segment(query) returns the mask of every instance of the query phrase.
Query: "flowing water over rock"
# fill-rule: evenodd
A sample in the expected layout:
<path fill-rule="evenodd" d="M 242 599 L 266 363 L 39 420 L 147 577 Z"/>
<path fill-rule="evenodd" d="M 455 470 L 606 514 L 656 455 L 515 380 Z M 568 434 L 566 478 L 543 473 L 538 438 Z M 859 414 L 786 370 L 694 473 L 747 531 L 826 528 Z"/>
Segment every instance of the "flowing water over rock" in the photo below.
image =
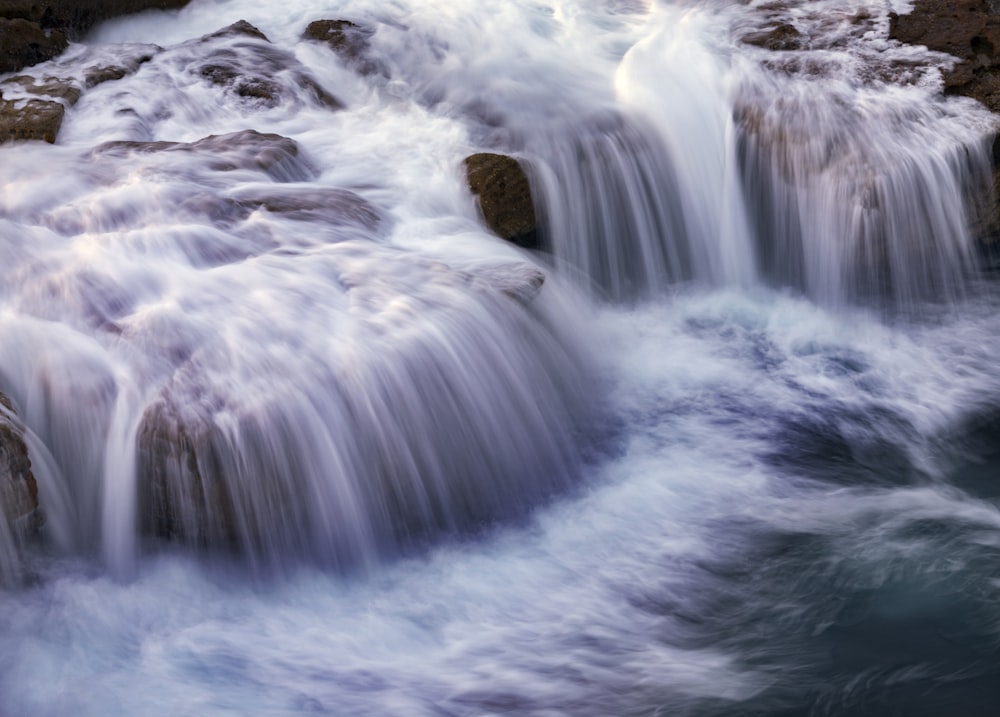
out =
<path fill-rule="evenodd" d="M 0 510 L 0 715 L 214 714 L 461 715 L 990 715 L 999 699 L 999 424 L 1000 299 L 969 229 L 989 181 L 993 117 L 970 100 L 938 94 L 946 56 L 888 40 L 889 12 L 907 3 L 848 0 L 809 2 L 515 1 L 488 8 L 471 0 L 330 3 L 195 0 L 185 8 L 106 22 L 60 57 L 0 80 L 4 101 L 18 108 L 47 87 L 73 87 L 74 99 L 42 93 L 65 112 L 57 140 L 0 145 L 0 386 L 30 456 L 41 510 Z M 514 156 L 532 180 L 540 250 L 527 252 L 490 234 L 466 184 L 465 158 L 479 152 Z"/>

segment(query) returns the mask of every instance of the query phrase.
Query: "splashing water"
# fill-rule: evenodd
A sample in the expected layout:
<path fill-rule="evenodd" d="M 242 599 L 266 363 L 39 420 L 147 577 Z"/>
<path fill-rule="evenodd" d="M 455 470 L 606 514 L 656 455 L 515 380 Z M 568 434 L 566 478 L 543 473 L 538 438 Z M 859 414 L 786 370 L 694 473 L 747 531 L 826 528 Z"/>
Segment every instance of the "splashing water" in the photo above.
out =
<path fill-rule="evenodd" d="M 820 714 L 989 714 L 997 694 L 997 410 L 998 303 L 968 230 L 972 197 L 988 182 L 991 117 L 969 101 L 938 96 L 938 72 L 948 58 L 886 40 L 890 3 L 858 0 L 770 3 L 519 1 L 488 8 L 469 0 L 274 4 L 253 0 L 195 0 L 186 9 L 118 19 L 27 74 L 84 84 L 96 67 L 124 66 L 125 77 L 87 88 L 67 115 L 57 143 L 0 146 L 0 386 L 22 419 L 46 521 L 37 537 L 22 535 L 0 520 L 0 715 L 235 713 L 615 715 Z M 516 155 L 530 174 L 545 250 L 527 253 L 487 235 L 462 176 L 462 158 L 480 150 Z M 364 58 L 346 59 L 301 35 L 309 21 L 342 18 L 366 28 Z M 774 27 L 794 27 L 790 47 L 767 48 Z M 258 29 L 217 31 L 243 18 Z"/>

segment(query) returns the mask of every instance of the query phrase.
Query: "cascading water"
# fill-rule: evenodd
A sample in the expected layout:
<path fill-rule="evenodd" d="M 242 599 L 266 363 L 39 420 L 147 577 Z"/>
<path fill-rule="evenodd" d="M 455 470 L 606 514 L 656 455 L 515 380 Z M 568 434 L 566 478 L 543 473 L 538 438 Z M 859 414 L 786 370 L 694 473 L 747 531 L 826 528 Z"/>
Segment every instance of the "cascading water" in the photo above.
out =
<path fill-rule="evenodd" d="M 937 71 L 949 59 L 887 40 L 887 14 L 907 4 L 864 0 L 770 3 L 520 1 L 487 8 L 471 0 L 271 4 L 260 0 L 194 0 L 186 9 L 110 21 L 58 59 L 25 70 L 33 78 L 63 77 L 84 88 L 54 144 L 0 145 L 0 386 L 22 424 L 45 521 L 34 537 L 0 510 L 0 715 L 212 714 L 605 715 L 990 714 L 998 698 L 997 498 L 1000 300 L 978 268 L 968 199 L 988 182 L 992 117 L 969 101 L 938 96 Z M 462 158 L 480 150 L 518 156 L 532 179 L 544 250 L 526 253 L 487 235 L 462 178 Z M 347 59 L 301 36 L 309 21 L 339 17 L 358 23 L 365 51 Z M 4 100 L 28 99 L 30 83 L 0 80 Z M 776 25 L 798 38 L 791 46 L 766 47 Z M 87 77 L 119 66 L 125 76 L 88 87 Z"/>

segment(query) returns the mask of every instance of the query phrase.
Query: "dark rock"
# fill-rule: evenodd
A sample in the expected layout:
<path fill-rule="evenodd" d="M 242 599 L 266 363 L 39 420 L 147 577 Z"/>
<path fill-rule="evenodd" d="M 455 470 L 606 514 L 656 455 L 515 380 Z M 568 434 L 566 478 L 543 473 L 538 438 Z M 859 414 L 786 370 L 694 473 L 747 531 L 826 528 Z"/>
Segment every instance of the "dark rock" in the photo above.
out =
<path fill-rule="evenodd" d="M 773 28 L 764 31 L 752 33 L 743 37 L 742 42 L 774 51 L 785 51 L 802 49 L 804 42 L 802 34 L 793 25 L 782 23 Z"/>
<path fill-rule="evenodd" d="M 945 92 L 976 98 L 994 112 L 1000 111 L 1000 57 L 996 54 L 1000 45 L 1000 17 L 988 0 L 917 0 L 912 12 L 906 15 L 890 14 L 890 37 L 904 43 L 928 46 L 930 50 L 947 53 L 962 60 L 950 71 L 944 73 Z"/>
<path fill-rule="evenodd" d="M 0 0 L 0 18 L 23 19 L 38 23 L 45 28 L 55 28 L 64 30 L 72 37 L 78 37 L 90 29 L 94 24 L 113 17 L 157 9 L 162 10 L 183 8 L 191 0 Z"/>
<path fill-rule="evenodd" d="M 85 77 L 85 84 L 88 89 L 109 81 L 114 81 L 122 79 L 130 73 L 126 68 L 119 66 L 106 66 L 104 67 L 94 67 L 87 70 Z"/>
<path fill-rule="evenodd" d="M 23 435 L 23 429 L 14 412 L 10 400 L 0 392 L 0 511 L 10 525 L 33 527 L 40 521 L 39 505 L 37 484 L 32 472 L 28 451 Z"/>
<path fill-rule="evenodd" d="M 385 69 L 369 57 L 370 39 L 374 33 L 374 29 L 346 20 L 318 20 L 309 24 L 302 36 L 306 39 L 321 42 L 327 45 L 344 61 L 364 74 L 385 73 Z"/>
<path fill-rule="evenodd" d="M 219 477 L 220 463 L 211 441 L 210 424 L 196 422 L 189 425 L 181 416 L 181 412 L 167 394 L 144 411 L 137 436 L 140 522 L 145 532 L 167 538 L 175 538 L 194 545 L 217 545 L 235 542 L 238 538 L 238 529 L 233 518 L 233 505 L 225 484 Z"/>
<path fill-rule="evenodd" d="M 39 24 L 23 19 L 12 19 L 0 18 L 0 73 L 15 71 L 27 66 L 34 65 L 48 60 L 60 54 L 68 45 L 65 34 L 57 30 L 44 30 Z"/>
<path fill-rule="evenodd" d="M 506 155 L 486 153 L 477 153 L 466 158 L 467 181 L 472 192 L 478 199 L 483 216 L 490 229 L 500 237 L 526 248 L 535 248 L 539 245 L 536 216 L 528 178 L 518 161 Z"/>
<path fill-rule="evenodd" d="M 205 40 L 211 39 L 228 37 L 245 36 L 266 42 L 271 42 L 264 33 L 248 22 L 242 19 L 234 23 L 211 34 L 204 37 Z"/>
<path fill-rule="evenodd" d="M 340 109 L 342 104 L 306 73 L 292 54 L 274 47 L 263 33 L 245 21 L 240 21 L 200 39 L 196 44 L 213 43 L 218 47 L 208 53 L 201 52 L 190 66 L 194 72 L 212 84 L 223 88 L 237 98 L 268 107 L 276 106 L 303 87 L 308 88 L 319 103 L 332 109 Z M 283 76 L 291 78 L 291 82 L 279 80 Z"/>
<path fill-rule="evenodd" d="M 904 43 L 923 45 L 934 51 L 947 53 L 961 59 L 954 69 L 943 74 L 945 93 L 972 97 L 994 112 L 1000 111 L 1000 6 L 988 0 L 916 0 L 913 11 L 907 15 L 890 14 L 890 37 Z M 968 199 L 973 215 L 971 231 L 982 242 L 995 243 L 1000 236 L 1000 208 L 996 199 L 1000 194 L 1000 153 L 995 142 L 993 156 L 994 175 L 991 191 L 974 188 Z"/>
<path fill-rule="evenodd" d="M 11 140 L 42 140 L 50 143 L 54 143 L 65 114 L 65 107 L 61 102 L 40 100 L 12 101 L 0 99 L 0 142 Z"/>

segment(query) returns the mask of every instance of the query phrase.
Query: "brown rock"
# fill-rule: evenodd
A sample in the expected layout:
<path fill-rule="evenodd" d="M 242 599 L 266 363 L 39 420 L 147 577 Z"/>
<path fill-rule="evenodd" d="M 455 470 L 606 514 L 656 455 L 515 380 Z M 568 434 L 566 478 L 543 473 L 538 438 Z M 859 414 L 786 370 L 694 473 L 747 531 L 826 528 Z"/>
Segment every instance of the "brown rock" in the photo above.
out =
<path fill-rule="evenodd" d="M 774 51 L 785 51 L 802 49 L 804 42 L 802 34 L 793 26 L 786 23 L 782 23 L 773 28 L 743 36 L 742 42 Z"/>
<path fill-rule="evenodd" d="M 23 525 L 27 522 L 37 524 L 39 506 L 37 484 L 32 472 L 27 447 L 23 438 L 23 431 L 8 398 L 0 392 L 0 510 L 10 525 Z"/>
<path fill-rule="evenodd" d="M 490 229 L 502 238 L 526 248 L 535 248 L 539 245 L 537 222 L 528 177 L 516 159 L 505 155 L 486 153 L 478 153 L 465 158 L 468 184 L 472 192 L 478 199 L 483 216 Z"/>
<path fill-rule="evenodd" d="M 0 142 L 11 140 L 43 140 L 50 143 L 54 143 L 65 114 L 65 107 L 61 102 L 40 100 L 12 101 L 0 99 Z"/>
<path fill-rule="evenodd" d="M 242 19 L 209 35 L 205 36 L 205 40 L 217 38 L 240 36 L 245 36 L 266 42 L 271 42 L 264 33 L 248 22 Z"/>
<path fill-rule="evenodd" d="M 909 44 L 923 45 L 932 50 L 953 55 L 961 60 L 953 70 L 944 74 L 945 92 L 976 98 L 994 112 L 1000 111 L 1000 57 L 996 56 L 1000 44 L 1000 14 L 991 10 L 991 3 L 986 0 L 917 0 L 912 13 L 905 15 L 890 14 L 890 38 Z"/>
<path fill-rule="evenodd" d="M 22 75 L 10 79 L 7 84 L 17 85 L 21 89 L 30 94 L 63 100 L 72 107 L 78 101 L 81 95 L 81 88 L 74 81 L 55 77 L 46 77 L 43 82 L 26 75 Z"/>
<path fill-rule="evenodd" d="M 325 43 L 335 52 L 346 60 L 355 61 L 360 60 L 368 49 L 371 30 L 347 20 L 318 20 L 309 24 L 304 33 L 304 38 Z"/>
<path fill-rule="evenodd" d="M 131 14 L 153 9 L 176 9 L 186 6 L 190 0 L 0 0 L 0 18 L 24 19 L 38 23 L 47 28 L 56 28 L 64 30 L 71 36 L 77 37 L 89 30 L 95 23 L 117 16 Z"/>
<path fill-rule="evenodd" d="M 60 54 L 68 45 L 66 37 L 61 31 L 46 31 L 39 24 L 23 19 L 12 19 L 0 18 L 0 73 L 15 71 L 23 67 L 37 64 L 48 60 Z"/>

